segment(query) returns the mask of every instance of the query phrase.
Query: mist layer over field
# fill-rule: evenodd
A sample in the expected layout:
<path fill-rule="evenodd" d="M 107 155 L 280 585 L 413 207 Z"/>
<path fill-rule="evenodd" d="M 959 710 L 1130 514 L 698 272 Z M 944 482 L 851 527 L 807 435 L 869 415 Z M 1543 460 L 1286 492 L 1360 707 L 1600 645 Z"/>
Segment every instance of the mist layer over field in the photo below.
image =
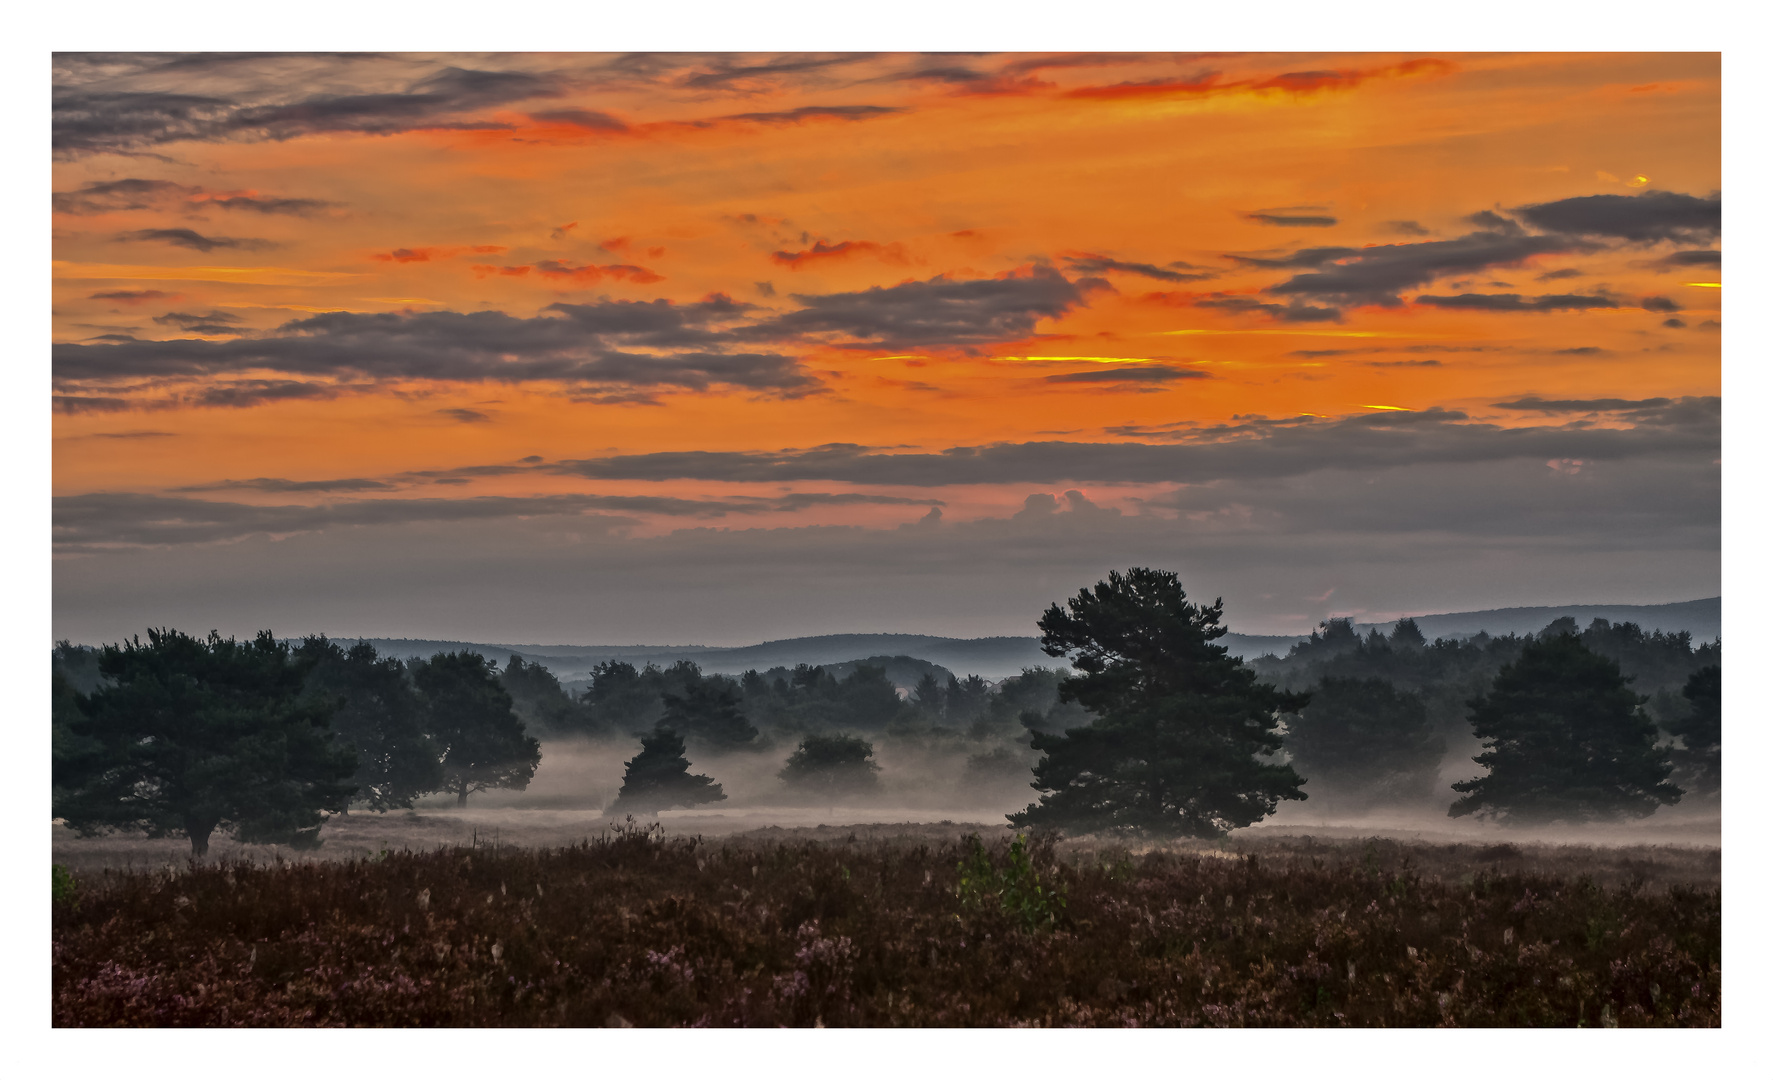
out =
<path fill-rule="evenodd" d="M 861 830 L 875 833 L 937 825 L 945 833 L 975 831 L 987 837 L 1009 832 L 1004 816 L 1028 805 L 1040 794 L 1015 775 L 987 782 L 968 772 L 966 755 L 889 738 L 875 739 L 875 759 L 881 766 L 878 791 L 814 804 L 796 796 L 777 776 L 793 747 L 723 754 L 690 754 L 691 772 L 708 774 L 721 784 L 728 799 L 711 805 L 659 812 L 657 819 L 668 835 L 716 837 L 759 830 Z M 536 775 L 526 791 L 491 790 L 473 795 L 464 809 L 449 795 L 418 800 L 413 810 L 379 814 L 359 810 L 333 817 L 322 831 L 323 846 L 315 852 L 299 852 L 277 845 L 247 845 L 217 836 L 211 856 L 259 861 L 354 858 L 402 848 L 420 851 L 448 845 L 490 843 L 538 847 L 565 845 L 601 834 L 616 822 L 606 813 L 622 783 L 625 762 L 638 752 L 638 745 L 592 740 L 547 741 Z M 1447 815 L 1452 781 L 1476 773 L 1451 754 L 1433 801 L 1382 804 L 1356 811 L 1322 798 L 1286 803 L 1266 822 L 1231 833 L 1230 842 L 1305 836 L 1329 838 L 1381 837 L 1426 843 L 1714 847 L 1721 845 L 1721 818 L 1716 800 L 1689 800 L 1637 822 L 1577 826 L 1509 827 Z M 81 870 L 110 866 L 184 866 L 190 844 L 182 838 L 149 839 L 127 833 L 83 839 L 59 824 L 51 831 L 55 861 Z"/>

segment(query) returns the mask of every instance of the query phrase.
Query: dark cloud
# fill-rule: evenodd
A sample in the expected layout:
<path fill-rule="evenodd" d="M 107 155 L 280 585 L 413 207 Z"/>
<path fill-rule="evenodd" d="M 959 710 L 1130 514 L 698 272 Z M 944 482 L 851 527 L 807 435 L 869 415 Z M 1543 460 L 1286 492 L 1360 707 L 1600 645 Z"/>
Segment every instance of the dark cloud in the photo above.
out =
<path fill-rule="evenodd" d="M 1488 230 L 1506 230 L 1518 227 L 1517 223 L 1511 219 L 1489 210 L 1482 210 L 1467 216 L 1464 220 L 1469 224 Z"/>
<path fill-rule="evenodd" d="M 326 313 L 292 321 L 265 335 L 236 341 L 128 341 L 107 345 L 73 344 L 54 347 L 54 374 L 61 381 L 154 376 L 198 376 L 266 369 L 304 377 L 426 378 L 474 382 L 559 380 L 571 383 L 704 390 L 717 385 L 772 392 L 809 392 L 819 387 L 792 356 L 729 349 L 746 341 L 733 328 L 752 308 L 719 295 L 693 303 L 609 301 L 586 304 L 554 304 L 538 317 L 518 318 L 500 312 Z"/>
<path fill-rule="evenodd" d="M 134 430 L 132 431 L 92 433 L 89 437 L 98 438 L 130 440 L 168 438 L 176 437 L 177 433 L 153 430 Z"/>
<path fill-rule="evenodd" d="M 215 207 L 232 210 L 245 210 L 268 215 L 279 214 L 305 217 L 340 204 L 322 200 L 302 198 L 269 198 L 241 195 L 211 195 L 200 200 L 198 205 L 204 207 Z"/>
<path fill-rule="evenodd" d="M 368 478 L 350 478 L 304 481 L 262 477 L 245 480 L 225 480 L 210 484 L 177 487 L 169 490 L 180 493 L 232 490 L 249 490 L 274 493 L 317 493 L 392 490 L 394 485 Z"/>
<path fill-rule="evenodd" d="M 804 75 L 870 59 L 872 54 L 853 53 L 834 55 L 791 54 L 765 63 L 739 63 L 725 59 L 717 61 L 708 69 L 683 76 L 678 85 L 695 89 L 728 90 L 746 90 L 776 85 L 783 76 Z"/>
<path fill-rule="evenodd" d="M 1128 273 L 1170 282 L 1186 282 L 1208 280 L 1218 275 L 1212 271 L 1185 273 L 1147 263 L 1128 262 L 1090 253 L 1081 253 L 1064 255 L 1067 269 L 1075 273 L 1094 274 L 1109 272 Z M 1185 264 L 1173 264 L 1169 266 L 1198 270 Z"/>
<path fill-rule="evenodd" d="M 991 74 L 960 65 L 947 64 L 920 67 L 888 76 L 891 81 L 910 82 L 930 82 L 953 85 L 964 85 L 989 81 L 994 78 Z"/>
<path fill-rule="evenodd" d="M 1400 291 L 1421 286 L 1443 276 L 1474 272 L 1498 266 L 1517 265 L 1535 256 L 1588 249 L 1586 243 L 1565 237 L 1530 235 L 1516 225 L 1471 233 L 1455 239 L 1408 244 L 1381 245 L 1352 251 L 1320 264 L 1315 272 L 1297 275 L 1266 290 L 1279 296 L 1297 296 L 1340 305 L 1400 306 Z M 1240 260 L 1248 264 L 1265 265 L 1253 260 Z"/>
<path fill-rule="evenodd" d="M 68 415 L 76 415 L 94 413 L 109 413 L 125 411 L 135 407 L 129 400 L 119 397 L 70 394 L 54 394 L 52 398 L 52 407 Z"/>
<path fill-rule="evenodd" d="M 905 528 L 808 527 L 688 528 L 631 535 L 591 514 L 471 519 L 323 530 L 235 542 L 84 550 L 56 579 L 53 637 L 88 642 L 114 641 L 147 625 L 197 626 L 250 635 L 255 621 L 284 633 L 381 634 L 477 641 L 684 641 L 739 643 L 808 634 L 870 630 L 954 635 L 1029 634 L 1044 607 L 1128 564 L 1176 568 L 1193 596 L 1226 598 L 1228 623 L 1237 632 L 1303 632 L 1326 615 L 1345 611 L 1468 610 L 1595 596 L 1649 603 L 1718 595 L 1719 487 L 1715 447 L 1552 469 L 1545 458 L 1399 465 L 1378 471 L 1330 471 L 1272 482 L 1189 485 L 1139 504 L 1083 484 L 1029 484 L 1013 495 L 1047 494 L 1053 512 L 966 519 L 953 513 L 914 527 L 920 508 L 904 508 Z M 1124 508 L 1122 514 L 1070 510 L 1066 489 Z"/>
<path fill-rule="evenodd" d="M 135 304 L 177 298 L 179 294 L 165 292 L 160 290 L 116 290 L 90 294 L 89 299 L 104 300 L 129 304 Z"/>
<path fill-rule="evenodd" d="M 1564 268 L 1539 274 L 1536 279 L 1543 282 L 1548 281 L 1563 280 L 1578 277 L 1585 276 L 1583 271 L 1573 268 Z"/>
<path fill-rule="evenodd" d="M 1048 442 L 955 447 L 939 452 L 881 452 L 847 443 L 771 453 L 686 451 L 562 461 L 551 469 L 599 480 L 698 480 L 777 483 L 824 481 L 892 486 L 1078 482 L 1177 483 L 1272 479 L 1331 469 L 1389 468 L 1405 463 L 1497 461 L 1507 459 L 1619 459 L 1697 449 L 1710 453 L 1717 445 L 1718 398 L 1684 398 L 1636 416 L 1638 426 L 1628 430 L 1554 427 L 1511 428 L 1470 421 L 1461 413 L 1434 409 L 1408 413 L 1385 412 L 1342 418 L 1251 419 L 1215 427 L 1177 430 L 1168 444 Z"/>
<path fill-rule="evenodd" d="M 868 105 L 852 105 L 848 106 L 806 106 L 786 111 L 741 113 L 718 117 L 719 121 L 740 121 L 776 125 L 801 123 L 810 120 L 829 119 L 851 121 L 865 120 L 908 111 L 906 108 Z"/>
<path fill-rule="evenodd" d="M 1126 383 L 1159 383 L 1180 380 L 1209 378 L 1209 373 L 1196 369 L 1178 368 L 1162 364 L 1114 364 L 1097 369 L 1046 376 L 1046 381 L 1058 383 L 1086 383 L 1103 384 Z"/>
<path fill-rule="evenodd" d="M 152 208 L 162 204 L 169 197 L 178 197 L 195 190 L 169 181 L 134 178 L 91 183 L 72 191 L 52 193 L 52 210 L 58 213 L 81 215 Z"/>
<path fill-rule="evenodd" d="M 1288 227 L 1327 227 L 1336 225 L 1338 221 L 1336 217 L 1325 215 L 1294 214 L 1258 212 L 1244 214 L 1245 219 L 1266 225 Z"/>
<path fill-rule="evenodd" d="M 491 416 L 487 413 L 472 409 L 464 408 L 449 408 L 437 410 L 438 414 L 459 423 L 486 423 L 491 421 Z"/>
<path fill-rule="evenodd" d="M 1683 310 L 1679 304 L 1670 298 L 1661 296 L 1643 298 L 1640 305 L 1643 310 L 1661 313 L 1671 313 Z"/>
<path fill-rule="evenodd" d="M 1634 242 L 1672 241 L 1692 243 L 1718 238 L 1721 228 L 1721 195 L 1716 193 L 1704 198 L 1673 192 L 1647 191 L 1634 196 L 1607 194 L 1576 197 L 1517 208 L 1516 212 L 1530 224 L 1547 231 L 1572 235 L 1616 238 Z"/>
<path fill-rule="evenodd" d="M 130 493 L 98 493 L 55 498 L 53 508 L 53 537 L 58 550 L 79 551 L 105 547 L 201 544 L 238 541 L 253 536 L 283 536 L 329 529 L 526 518 L 573 517 L 579 527 L 618 528 L 638 523 L 627 514 L 704 518 L 793 512 L 819 506 L 872 505 L 935 506 L 943 500 L 858 493 L 793 493 L 772 497 L 740 497 L 728 499 L 688 499 L 665 496 L 574 494 L 515 497 L 497 496 L 389 498 L 366 498 L 310 505 L 268 505 Z M 180 488 L 174 491 L 250 490 L 281 494 L 379 490 L 390 485 L 362 479 L 305 482 L 265 478 Z M 466 482 L 459 478 L 440 478 L 433 483 Z"/>
<path fill-rule="evenodd" d="M 1721 250 L 1684 250 L 1675 252 L 1651 262 L 1649 266 L 1659 272 L 1681 269 L 1700 269 L 1717 270 L 1721 269 Z"/>
<path fill-rule="evenodd" d="M 1494 403 L 1493 407 L 1547 413 L 1640 411 L 1663 408 L 1672 404 L 1672 399 L 1661 397 L 1638 399 L 1599 398 L 1593 399 L 1542 399 L 1532 395 L 1515 400 Z"/>
<path fill-rule="evenodd" d="M 211 384 L 173 399 L 169 404 L 199 407 L 226 408 L 248 408 L 271 403 L 296 400 L 324 400 L 339 396 L 340 388 L 332 384 L 292 380 L 241 380 Z"/>
<path fill-rule="evenodd" d="M 630 130 L 628 124 L 608 113 L 580 108 L 570 108 L 528 114 L 531 121 L 542 124 L 576 127 L 585 130 L 618 133 Z"/>
<path fill-rule="evenodd" d="M 279 536 L 330 528 L 546 515 L 583 514 L 597 506 L 598 497 L 565 495 L 518 498 L 488 496 L 459 499 L 367 499 L 320 505 L 262 505 L 139 494 L 98 493 L 54 499 L 52 534 L 58 547 L 75 551 L 96 546 L 209 543 L 262 535 Z"/>
<path fill-rule="evenodd" d="M 130 152 L 181 140 L 267 139 L 278 140 L 331 132 L 386 134 L 429 129 L 505 130 L 510 124 L 456 119 L 471 113 L 524 101 L 560 97 L 566 84 L 560 77 L 544 74 L 445 67 L 394 92 L 322 94 L 265 103 L 282 88 L 264 87 L 247 97 L 169 93 L 155 90 L 102 89 L 63 82 L 52 91 L 52 147 L 62 153 Z"/>
<path fill-rule="evenodd" d="M 1687 325 L 1684 321 L 1678 318 L 1670 318 L 1665 320 L 1662 324 L 1665 328 L 1674 329 L 1684 329 Z"/>
<path fill-rule="evenodd" d="M 176 327 L 184 332 L 202 335 L 237 335 L 243 332 L 237 325 L 243 320 L 233 314 L 219 311 L 212 311 L 202 314 L 171 312 L 153 319 L 156 324 Z"/>
<path fill-rule="evenodd" d="M 1382 227 L 1392 234 L 1397 235 L 1417 237 L 1430 235 L 1429 231 L 1417 222 L 1412 220 L 1393 220 L 1384 222 Z"/>
<path fill-rule="evenodd" d="M 1038 319 L 1058 317 L 1087 304 L 1088 293 L 1108 286 L 1099 278 L 1068 279 L 1053 269 L 1038 266 L 1014 275 L 982 280 L 955 280 L 944 276 L 858 292 L 794 296 L 804 307 L 753 328 L 758 335 L 800 334 L 825 335 L 891 347 L 971 345 L 1022 340 L 1032 336 Z"/>
<path fill-rule="evenodd" d="M 201 187 L 187 186 L 163 180 L 128 178 L 120 180 L 90 183 L 72 191 L 52 193 L 52 208 L 54 212 L 72 215 L 86 215 L 129 210 L 162 208 L 172 204 L 182 204 L 191 209 L 215 208 L 297 216 L 307 216 L 338 204 L 323 200 L 209 192 Z"/>
<path fill-rule="evenodd" d="M 219 249 L 251 251 L 265 250 L 279 246 L 272 242 L 260 239 L 213 236 L 205 236 L 187 228 L 137 230 L 118 234 L 114 239 L 126 242 L 161 242 L 206 253 Z"/>
<path fill-rule="evenodd" d="M 1607 297 L 1570 294 L 1561 294 L 1527 297 L 1512 293 L 1492 294 L 1465 293 L 1455 296 L 1418 295 L 1414 300 L 1415 304 L 1454 309 L 1505 312 L 1539 312 L 1618 308 L 1621 304 Z"/>
<path fill-rule="evenodd" d="M 1257 313 L 1264 314 L 1283 322 L 1340 322 L 1343 316 L 1338 309 L 1330 307 L 1315 307 L 1295 301 L 1288 304 L 1267 303 L 1248 296 L 1215 296 L 1194 300 L 1195 306 L 1229 311 L 1235 313 Z"/>

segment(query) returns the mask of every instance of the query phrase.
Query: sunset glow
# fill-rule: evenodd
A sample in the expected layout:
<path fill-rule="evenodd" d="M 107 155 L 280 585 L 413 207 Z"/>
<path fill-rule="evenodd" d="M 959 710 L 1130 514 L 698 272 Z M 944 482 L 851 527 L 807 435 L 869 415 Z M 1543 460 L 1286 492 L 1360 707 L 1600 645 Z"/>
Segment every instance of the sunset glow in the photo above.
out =
<path fill-rule="evenodd" d="M 168 619 L 194 630 L 454 635 L 475 640 L 750 641 L 795 630 L 1025 634 L 1043 604 L 1135 560 L 1176 569 L 1250 632 L 1301 632 L 1322 618 L 1582 600 L 1653 602 L 1716 595 L 1720 281 L 1721 250 L 1719 56 L 1715 55 L 953 55 L 59 56 L 54 212 L 56 634 L 107 640 Z"/>

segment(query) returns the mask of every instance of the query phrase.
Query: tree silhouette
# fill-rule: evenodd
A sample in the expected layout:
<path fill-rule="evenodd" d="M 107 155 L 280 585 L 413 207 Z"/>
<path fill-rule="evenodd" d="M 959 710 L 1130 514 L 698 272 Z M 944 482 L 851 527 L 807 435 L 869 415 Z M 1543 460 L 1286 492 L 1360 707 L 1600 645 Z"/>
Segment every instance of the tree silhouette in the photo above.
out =
<path fill-rule="evenodd" d="M 323 811 L 343 810 L 353 790 L 354 752 L 334 744 L 327 726 L 332 707 L 301 692 L 309 666 L 265 630 L 247 644 L 215 634 L 199 640 L 174 630 L 150 630 L 146 646 L 137 637 L 99 652 L 98 669 L 112 684 L 73 698 L 78 715 L 63 713 L 75 747 L 56 761 L 54 813 L 85 836 L 115 828 L 141 827 L 154 837 L 178 833 L 189 837 L 194 857 L 206 855 L 210 836 L 221 828 L 243 841 L 318 847 Z"/>
<path fill-rule="evenodd" d="M 499 677 L 501 684 L 512 697 L 514 710 L 526 724 L 544 732 L 569 733 L 585 733 L 589 725 L 588 710 L 566 693 L 552 671 L 540 663 L 528 662 L 513 652 Z"/>
<path fill-rule="evenodd" d="M 683 694 L 662 694 L 664 709 L 662 725 L 696 740 L 700 745 L 719 750 L 749 749 L 758 747 L 758 730 L 746 717 L 742 708 L 740 690 L 727 680 L 719 678 L 698 678 L 686 686 Z"/>
<path fill-rule="evenodd" d="M 380 658 L 372 645 L 359 641 L 348 650 L 322 636 L 310 636 L 293 653 L 310 668 L 303 688 L 334 707 L 331 724 L 337 744 L 350 748 L 356 757 L 355 796 L 375 811 L 411 807 L 414 798 L 443 788 L 444 780 L 439 748 L 426 733 L 426 711 L 401 662 L 394 658 Z"/>
<path fill-rule="evenodd" d="M 1043 650 L 1054 657 L 1069 656 L 1079 674 L 1060 683 L 1061 701 L 1077 701 L 1096 716 L 1092 726 L 1067 729 L 1061 736 L 1032 732 L 1032 746 L 1045 755 L 1035 769 L 1035 787 L 1044 792 L 1039 801 L 1009 819 L 1018 826 L 1050 825 L 1071 832 L 1114 830 L 1155 835 L 1213 837 L 1268 816 L 1281 799 L 1302 799 L 1301 779 L 1290 766 L 1260 761 L 1280 750 L 1279 715 L 1307 704 L 1309 695 L 1284 693 L 1256 682 L 1254 673 L 1214 641 L 1222 635 L 1222 600 L 1207 608 L 1189 602 L 1174 573 L 1136 567 L 1082 591 L 1062 608 L 1052 604 L 1039 622 Z"/>
<path fill-rule="evenodd" d="M 1689 713 L 1678 722 L 1673 733 L 1681 737 L 1684 747 L 1680 755 L 1682 762 L 1693 775 L 1696 789 L 1705 793 L 1715 793 L 1721 789 L 1721 665 L 1709 665 L 1690 675 L 1681 693 L 1689 704 Z"/>
<path fill-rule="evenodd" d="M 847 735 L 811 735 L 804 739 L 789 758 L 778 776 L 798 793 L 822 799 L 830 799 L 877 790 L 879 766 L 872 761 L 873 745 L 861 738 Z"/>
<path fill-rule="evenodd" d="M 649 735 L 642 735 L 642 751 L 627 763 L 623 785 L 608 813 L 652 813 L 673 807 L 688 807 L 726 799 L 721 786 L 706 775 L 689 775 L 684 739 L 670 728 L 660 727 Z"/>
<path fill-rule="evenodd" d="M 1449 816 L 1476 814 L 1511 823 L 1589 820 L 1647 816 L 1661 805 L 1676 803 L 1684 792 L 1667 780 L 1672 770 L 1667 751 L 1656 746 L 1656 728 L 1640 707 L 1645 699 L 1629 689 L 1616 661 L 1590 651 L 1575 634 L 1555 623 L 1537 640 L 1525 642 L 1517 659 L 1500 669 L 1489 692 L 1471 701 L 1471 727 L 1487 749 L 1473 760 L 1489 769 L 1487 775 L 1452 785 L 1465 795 L 1450 807 Z"/>
<path fill-rule="evenodd" d="M 1386 799 L 1422 798 L 1431 794 L 1446 742 L 1431 723 L 1421 695 L 1399 690 L 1383 679 L 1325 678 L 1312 690 L 1310 703 L 1288 726 L 1287 744 L 1296 769 L 1306 777 L 1312 794 L 1334 793 L 1341 802 L 1371 803 Z"/>
<path fill-rule="evenodd" d="M 492 662 L 473 652 L 437 653 L 429 660 L 413 664 L 411 673 L 426 707 L 428 732 L 442 750 L 443 790 L 457 793 L 457 806 L 465 805 L 469 794 L 495 787 L 522 790 L 527 787 L 541 758 L 539 741 L 526 735 L 523 723 L 515 714 L 511 697 L 503 687 Z"/>

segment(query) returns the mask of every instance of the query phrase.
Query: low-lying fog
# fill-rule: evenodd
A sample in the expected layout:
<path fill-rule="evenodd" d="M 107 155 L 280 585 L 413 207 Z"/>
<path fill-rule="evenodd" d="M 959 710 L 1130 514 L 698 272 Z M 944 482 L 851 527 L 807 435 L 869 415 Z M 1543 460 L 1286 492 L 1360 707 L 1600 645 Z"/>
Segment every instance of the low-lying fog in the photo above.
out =
<path fill-rule="evenodd" d="M 813 805 L 797 799 L 777 776 L 792 748 L 690 756 L 691 772 L 709 775 L 723 786 L 727 799 L 692 809 L 666 810 L 656 817 L 667 833 L 717 836 L 759 829 L 880 824 L 967 824 L 986 832 L 1008 828 L 1004 817 L 1037 798 L 1026 777 L 1009 776 L 989 781 L 966 775 L 966 755 L 875 738 L 875 759 L 881 767 L 877 792 Z M 597 834 L 614 823 L 606 813 L 621 786 L 626 762 L 639 748 L 619 743 L 559 740 L 544 743 L 541 764 L 526 791 L 491 790 L 472 795 L 466 808 L 457 809 L 453 794 L 420 799 L 413 810 L 377 814 L 359 810 L 332 819 L 322 831 L 324 845 L 315 858 L 350 858 L 400 846 L 421 849 L 455 843 L 566 844 Z M 1433 842 L 1467 841 L 1563 844 L 1720 846 L 1721 820 L 1716 799 L 1664 808 L 1642 821 L 1589 826 L 1509 827 L 1446 815 L 1455 796 L 1448 784 L 1475 774 L 1475 767 L 1450 754 L 1434 802 L 1343 809 L 1322 798 L 1283 803 L 1274 817 L 1233 835 L 1313 834 L 1327 838 L 1377 836 Z M 127 835 L 82 839 L 59 825 L 52 831 L 55 860 L 78 869 L 110 865 L 182 865 L 189 853 L 188 841 L 176 838 L 153 841 Z M 212 843 L 212 856 L 258 860 L 295 854 L 280 847 L 237 844 L 218 836 Z"/>

